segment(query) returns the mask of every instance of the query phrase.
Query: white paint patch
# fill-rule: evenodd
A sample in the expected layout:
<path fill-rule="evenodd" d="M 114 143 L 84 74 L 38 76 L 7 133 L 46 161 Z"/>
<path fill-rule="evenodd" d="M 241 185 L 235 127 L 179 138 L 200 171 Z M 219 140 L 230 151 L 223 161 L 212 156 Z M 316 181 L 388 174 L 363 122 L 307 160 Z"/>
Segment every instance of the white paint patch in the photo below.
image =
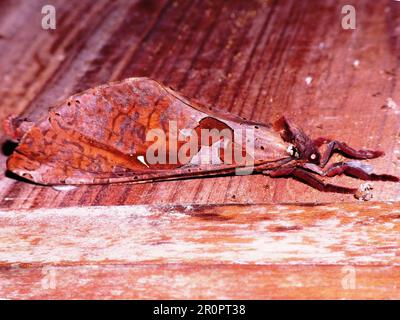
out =
<path fill-rule="evenodd" d="M 277 210 L 270 210 L 269 209 L 268 214 L 278 214 L 282 212 L 278 210 Z"/>
<path fill-rule="evenodd" d="M 307 76 L 305 79 L 306 84 L 309 86 L 310 86 L 313 80 L 314 79 L 310 76 Z"/>
<path fill-rule="evenodd" d="M 142 163 L 149 168 L 149 166 L 145 161 L 144 156 L 138 156 L 137 159 Z"/>
<path fill-rule="evenodd" d="M 336 211 L 341 210 L 337 207 L 324 207 L 324 210 L 327 211 Z"/>
<path fill-rule="evenodd" d="M 359 211 L 351 212 L 345 212 L 347 211 L 344 212 L 346 216 L 351 217 L 356 217 L 359 213 Z"/>
<path fill-rule="evenodd" d="M 374 205 L 369 207 L 371 209 L 379 209 L 383 208 L 379 205 Z"/>
<path fill-rule="evenodd" d="M 397 114 L 399 111 L 399 107 L 397 103 L 390 97 L 389 96 L 386 100 L 386 107 L 390 109 L 391 110 L 395 111 Z"/>
<path fill-rule="evenodd" d="M 318 222 L 319 227 L 320 226 L 332 228 L 333 227 L 340 226 L 341 221 L 339 219 L 335 218 L 331 218 L 329 219 L 325 219 Z"/>
<path fill-rule="evenodd" d="M 298 209 L 294 210 L 288 211 L 288 213 L 293 214 L 298 214 L 303 213 L 306 211 L 303 209 Z"/>
<path fill-rule="evenodd" d="M 353 66 L 356 68 L 358 68 L 360 64 L 360 61 L 357 59 L 353 61 Z"/>
<path fill-rule="evenodd" d="M 53 189 L 57 191 L 69 191 L 73 190 L 77 188 L 77 186 L 73 185 L 55 185 L 57 186 L 52 186 Z"/>

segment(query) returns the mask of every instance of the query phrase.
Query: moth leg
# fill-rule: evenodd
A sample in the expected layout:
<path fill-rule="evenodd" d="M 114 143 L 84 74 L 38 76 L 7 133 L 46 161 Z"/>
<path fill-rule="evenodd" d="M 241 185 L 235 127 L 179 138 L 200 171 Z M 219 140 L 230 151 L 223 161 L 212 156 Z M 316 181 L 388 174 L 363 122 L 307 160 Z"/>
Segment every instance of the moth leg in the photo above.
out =
<path fill-rule="evenodd" d="M 335 163 L 328 167 L 325 172 L 325 176 L 330 177 L 343 174 L 364 180 L 377 181 L 388 181 L 399 182 L 400 180 L 398 177 L 390 175 L 384 174 L 376 174 L 372 173 L 372 168 L 369 166 L 361 163 L 353 162 L 338 162 L 340 163 Z"/>
<path fill-rule="evenodd" d="M 326 165 L 332 155 L 336 151 L 340 152 L 347 157 L 357 159 L 371 159 L 379 157 L 385 154 L 381 151 L 363 150 L 356 150 L 352 148 L 345 143 L 334 140 L 330 141 L 323 138 L 320 139 L 315 140 L 315 143 L 320 143 L 321 145 L 324 143 L 328 143 L 327 148 L 322 157 L 320 162 L 320 166 L 323 167 Z M 324 139 L 324 142 L 321 141 Z"/>
<path fill-rule="evenodd" d="M 358 189 L 343 187 L 326 183 L 316 177 L 310 172 L 304 169 L 295 167 L 282 167 L 274 170 L 263 171 L 263 173 L 268 175 L 272 177 L 286 177 L 291 176 L 297 178 L 303 182 L 316 189 L 323 192 L 334 192 L 339 193 L 354 194 Z"/>

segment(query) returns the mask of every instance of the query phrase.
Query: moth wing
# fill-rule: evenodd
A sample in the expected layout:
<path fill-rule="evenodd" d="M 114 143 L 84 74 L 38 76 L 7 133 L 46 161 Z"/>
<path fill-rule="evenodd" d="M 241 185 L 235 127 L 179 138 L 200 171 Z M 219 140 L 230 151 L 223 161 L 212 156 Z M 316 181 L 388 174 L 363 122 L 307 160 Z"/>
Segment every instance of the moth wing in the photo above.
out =
<path fill-rule="evenodd" d="M 153 168 L 147 164 L 145 158 L 134 154 L 126 154 L 117 149 L 81 135 L 80 133 L 62 130 L 55 120 L 49 120 L 47 129 L 42 128 L 46 123 L 41 123 L 42 127 L 35 126 L 26 134 L 21 142 L 7 161 L 7 166 L 9 170 L 27 179 L 40 184 L 52 185 L 67 184 L 93 184 L 151 180 L 158 180 L 191 176 L 208 175 L 224 171 L 228 173 L 233 171 L 238 165 L 229 165 L 216 161 L 215 157 L 211 159 L 204 159 L 211 154 L 202 151 L 206 150 L 211 152 L 216 149 L 207 150 L 203 146 L 196 155 L 185 165 L 176 165 L 165 169 Z"/>
<path fill-rule="evenodd" d="M 88 184 L 163 178 L 169 176 L 190 174 L 191 170 L 179 169 L 183 164 L 177 163 L 173 164 L 153 165 L 146 162 L 146 150 L 152 142 L 146 141 L 146 134 L 153 129 L 168 130 L 168 121 L 179 119 L 180 123 L 176 123 L 176 127 L 192 127 L 205 115 L 190 108 L 167 92 L 161 85 L 152 80 L 138 78 L 124 81 L 91 89 L 71 97 L 56 107 L 50 109 L 48 114 L 24 134 L 18 146 L 7 162 L 7 168 L 16 174 L 40 184 Z M 205 171 L 209 166 L 197 166 L 198 171 Z M 167 140 L 168 147 L 173 152 L 177 151 Z"/>
<path fill-rule="evenodd" d="M 215 173 L 232 172 L 239 164 L 211 163 L 196 163 L 194 159 L 184 163 L 173 163 L 153 164 L 147 161 L 146 152 L 153 142 L 146 139 L 151 130 L 160 130 L 170 133 L 171 123 L 175 123 L 176 129 L 228 128 L 233 131 L 243 126 L 254 126 L 254 123 L 242 123 L 233 116 L 213 112 L 207 114 L 204 106 L 200 107 L 155 81 L 145 78 L 131 78 L 126 80 L 97 87 L 71 97 L 59 105 L 50 109 L 49 113 L 26 132 L 16 150 L 9 158 L 7 164 L 8 169 L 21 176 L 40 184 L 88 184 L 162 179 L 177 177 L 199 175 L 209 175 Z M 263 126 L 256 136 L 256 143 L 264 142 L 263 152 L 256 144 L 256 151 L 260 153 L 261 163 L 283 157 L 285 146 L 279 145 L 280 139 Z M 166 142 L 168 152 L 177 153 L 180 145 L 173 145 L 167 133 Z"/>

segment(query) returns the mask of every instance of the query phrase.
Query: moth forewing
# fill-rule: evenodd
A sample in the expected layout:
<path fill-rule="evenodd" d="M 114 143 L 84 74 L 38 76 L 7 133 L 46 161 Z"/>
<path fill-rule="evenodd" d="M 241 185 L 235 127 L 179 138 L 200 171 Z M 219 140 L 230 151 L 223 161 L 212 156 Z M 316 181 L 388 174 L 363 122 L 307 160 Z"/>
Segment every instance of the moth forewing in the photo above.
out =
<path fill-rule="evenodd" d="M 122 81 L 100 86 L 72 96 L 60 104 L 50 109 L 48 115 L 33 125 L 28 126 L 18 146 L 7 162 L 8 169 L 16 174 L 40 184 L 91 184 L 180 178 L 218 174 L 234 174 L 236 168 L 252 168 L 267 164 L 279 163 L 282 159 L 288 158 L 287 150 L 288 144 L 269 126 L 247 121 L 225 112 L 190 101 L 176 92 L 149 78 L 131 78 Z M 213 134 L 210 142 L 203 140 L 201 134 L 207 130 L 217 136 L 213 141 Z M 207 148 L 211 154 L 211 161 L 204 161 Z M 159 136 L 158 150 L 154 147 L 156 132 Z"/>

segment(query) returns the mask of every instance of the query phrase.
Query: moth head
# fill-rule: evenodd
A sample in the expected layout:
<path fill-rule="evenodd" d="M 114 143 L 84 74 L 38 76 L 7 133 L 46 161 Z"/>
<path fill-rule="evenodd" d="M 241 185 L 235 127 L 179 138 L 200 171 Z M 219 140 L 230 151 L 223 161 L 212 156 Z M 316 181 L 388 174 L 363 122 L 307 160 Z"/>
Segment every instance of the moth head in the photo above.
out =
<path fill-rule="evenodd" d="M 35 124 L 27 119 L 28 118 L 11 115 L 4 120 L 3 124 L 3 128 L 6 135 L 14 141 L 19 142 L 24 135 L 24 134 Z"/>
<path fill-rule="evenodd" d="M 281 117 L 275 122 L 273 126 L 276 131 L 279 132 L 283 140 L 290 143 L 287 151 L 289 155 L 296 159 L 303 160 L 311 163 L 318 164 L 320 163 L 320 158 L 321 156 L 317 147 L 314 143 L 312 139 L 307 136 L 302 129 L 291 123 L 287 121 L 285 117 Z"/>

